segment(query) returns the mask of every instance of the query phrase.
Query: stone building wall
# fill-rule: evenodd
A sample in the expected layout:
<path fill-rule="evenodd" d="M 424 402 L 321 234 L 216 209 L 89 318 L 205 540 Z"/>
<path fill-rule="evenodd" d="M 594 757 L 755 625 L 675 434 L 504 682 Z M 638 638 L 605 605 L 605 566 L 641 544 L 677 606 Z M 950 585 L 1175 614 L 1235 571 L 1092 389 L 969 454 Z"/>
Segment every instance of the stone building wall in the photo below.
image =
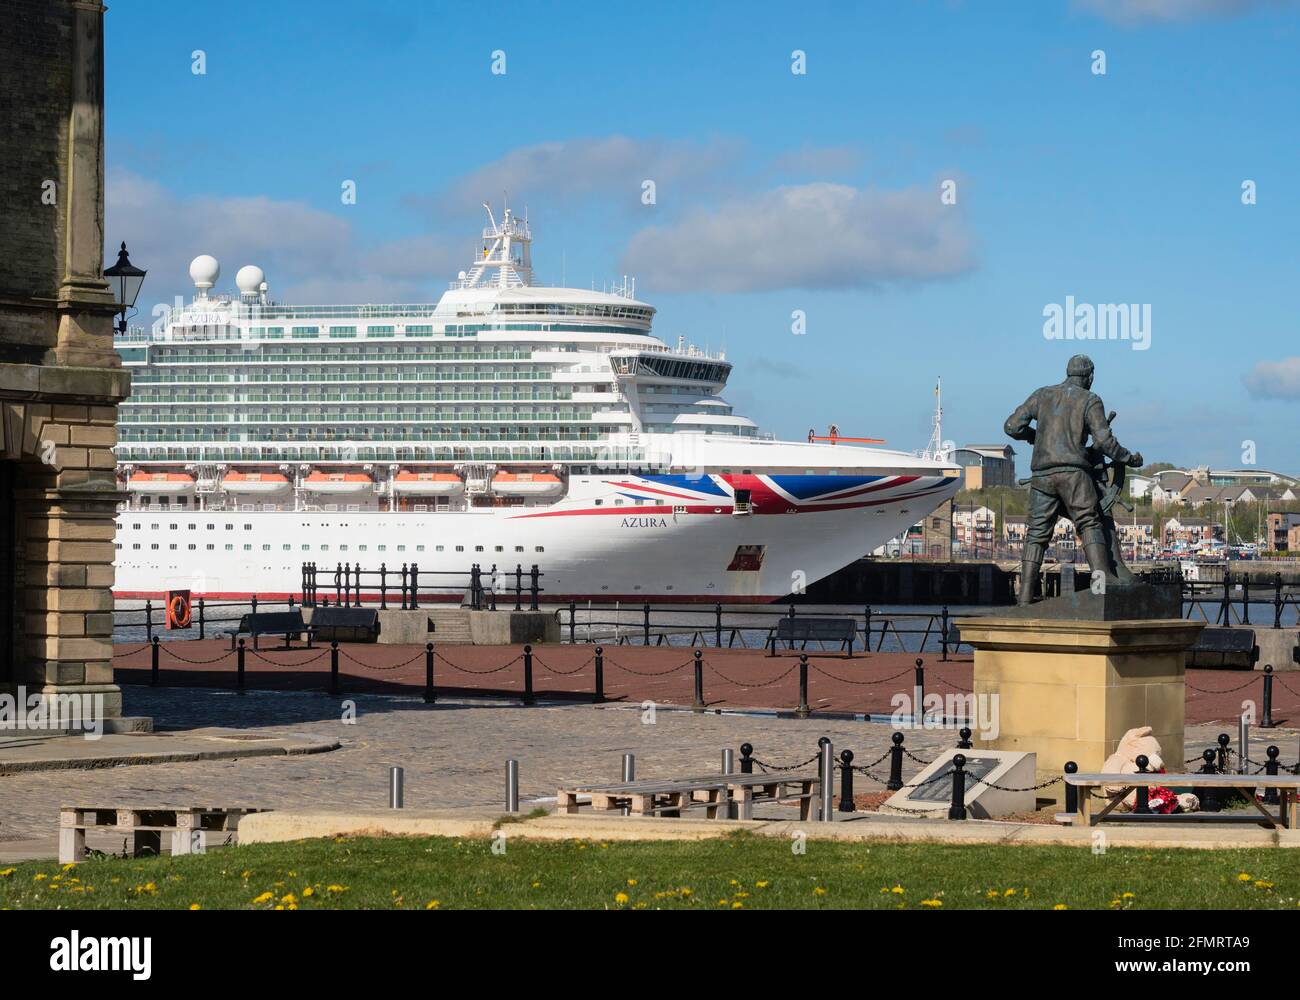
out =
<path fill-rule="evenodd" d="M 25 686 L 29 693 L 101 693 L 109 716 L 121 714 L 120 692 L 113 683 L 111 652 L 114 519 L 121 495 L 114 477 L 117 407 L 131 385 L 112 347 L 114 303 L 103 277 L 103 5 L 87 0 L 0 0 L 0 65 L 5 66 L 5 86 L 0 89 L 0 690 Z"/>

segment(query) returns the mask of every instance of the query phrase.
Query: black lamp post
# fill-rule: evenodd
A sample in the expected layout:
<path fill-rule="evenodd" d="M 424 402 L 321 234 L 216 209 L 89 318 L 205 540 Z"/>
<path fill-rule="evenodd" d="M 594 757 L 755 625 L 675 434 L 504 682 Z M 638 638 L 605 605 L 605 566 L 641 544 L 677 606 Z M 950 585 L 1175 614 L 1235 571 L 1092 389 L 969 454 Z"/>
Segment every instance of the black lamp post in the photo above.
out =
<path fill-rule="evenodd" d="M 118 325 L 118 334 L 125 335 L 127 328 L 127 312 L 134 306 L 147 271 L 137 268 L 130 262 L 125 243 L 123 242 L 115 265 L 104 270 L 104 277 L 108 280 L 120 314 Z"/>

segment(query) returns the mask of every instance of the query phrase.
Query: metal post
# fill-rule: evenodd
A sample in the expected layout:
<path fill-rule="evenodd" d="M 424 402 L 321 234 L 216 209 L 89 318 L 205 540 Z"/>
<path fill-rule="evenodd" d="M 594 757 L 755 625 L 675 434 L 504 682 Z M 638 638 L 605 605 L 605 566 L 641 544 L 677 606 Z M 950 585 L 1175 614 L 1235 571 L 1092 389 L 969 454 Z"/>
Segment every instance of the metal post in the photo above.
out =
<path fill-rule="evenodd" d="M 1244 574 L 1242 578 L 1243 598 L 1243 625 L 1250 625 L 1250 578 L 1249 574 Z"/>
<path fill-rule="evenodd" d="M 1280 572 L 1275 574 L 1274 583 L 1274 629 L 1281 629 L 1282 603 L 1282 576 Z"/>
<path fill-rule="evenodd" d="M 870 638 L 872 630 L 873 613 L 870 604 L 865 607 L 864 622 L 864 640 L 865 638 L 864 649 L 870 653 Z"/>
<path fill-rule="evenodd" d="M 969 727 L 962 727 L 959 731 L 959 741 L 957 745 L 957 749 L 972 749 L 973 745 L 971 740 L 972 732 Z"/>
<path fill-rule="evenodd" d="M 746 742 L 741 744 L 740 750 L 741 754 L 740 771 L 743 774 L 752 774 L 754 764 L 752 756 L 753 752 L 752 744 Z"/>
<path fill-rule="evenodd" d="M 1273 690 L 1273 668 L 1271 664 L 1266 664 L 1264 668 L 1264 680 L 1262 700 L 1262 716 L 1260 724 L 1261 728 L 1274 728 L 1274 722 L 1272 716 Z"/>
<path fill-rule="evenodd" d="M 389 768 L 389 809 L 404 809 L 404 771 L 402 767 L 394 766 Z"/>
<path fill-rule="evenodd" d="M 335 587 L 335 606 L 341 606 L 342 598 L 342 583 L 341 579 L 342 573 L 342 563 L 337 563 L 334 577 Z"/>
<path fill-rule="evenodd" d="M 576 642 L 575 634 L 576 630 L 576 602 L 571 601 L 569 607 L 570 620 L 569 623 L 569 640 L 571 645 Z"/>
<path fill-rule="evenodd" d="M 643 642 L 645 646 L 650 646 L 650 606 L 648 602 L 643 605 Z"/>
<path fill-rule="evenodd" d="M 893 746 L 890 751 L 890 774 L 885 789 L 892 791 L 900 790 L 903 786 L 902 775 L 903 748 L 904 736 L 902 732 L 894 732 L 891 738 Z"/>
<path fill-rule="evenodd" d="M 622 759 L 622 782 L 627 783 L 635 781 L 635 758 L 633 753 L 624 753 Z M 624 806 L 622 809 L 622 815 L 626 816 L 630 814 L 630 807 Z"/>
<path fill-rule="evenodd" d="M 915 661 L 914 701 L 912 717 L 913 726 L 924 725 L 924 660 L 918 656 Z"/>
<path fill-rule="evenodd" d="M 330 683 L 329 694 L 334 695 L 339 694 L 339 656 L 338 641 L 331 641 L 330 660 Z"/>
<path fill-rule="evenodd" d="M 408 610 L 408 568 L 406 563 L 403 563 L 401 571 L 401 610 Z"/>
<path fill-rule="evenodd" d="M 1216 813 L 1221 811 L 1221 802 L 1217 789 L 1210 787 L 1194 787 L 1193 791 L 1198 798 L 1201 811 Z M 1221 772 L 1216 761 L 1216 751 L 1210 747 L 1203 752 L 1202 757 L 1204 763 L 1200 770 L 1201 774 L 1212 775 Z"/>
<path fill-rule="evenodd" d="M 597 646 L 595 649 L 594 664 L 595 668 L 595 690 L 593 698 L 593 702 L 598 704 L 605 702 L 604 687 L 604 676 L 603 647 Z"/>
<path fill-rule="evenodd" d="M 1149 788 L 1145 785 L 1139 785 L 1135 788 L 1136 793 L 1135 814 L 1151 815 L 1149 804 Z M 1147 768 L 1149 764 L 1149 758 L 1145 755 L 1138 755 L 1135 761 L 1140 775 L 1147 773 Z"/>
<path fill-rule="evenodd" d="M 1064 785 L 1064 812 L 1072 815 L 1078 813 L 1078 787 L 1067 782 Z M 1064 772 L 1068 775 L 1078 773 L 1078 764 L 1073 761 L 1067 761 L 1064 765 Z"/>
<path fill-rule="evenodd" d="M 381 561 L 381 564 L 379 572 L 380 576 L 380 609 L 387 609 L 386 598 L 386 562 Z"/>
<path fill-rule="evenodd" d="M 152 618 L 152 601 L 147 599 L 145 604 L 146 626 L 146 633 L 147 641 L 153 641 Z"/>
<path fill-rule="evenodd" d="M 841 793 L 838 808 L 839 812 L 855 812 L 853 797 L 853 779 L 852 762 L 855 756 L 851 750 L 845 749 L 840 752 L 841 768 Z"/>
<path fill-rule="evenodd" d="M 715 603 L 715 647 L 721 648 L 722 642 L 722 605 L 719 603 Z"/>
<path fill-rule="evenodd" d="M 516 599 L 514 611 L 522 611 L 522 565 L 517 562 L 515 574 L 516 579 L 515 582 Z"/>
<path fill-rule="evenodd" d="M 948 606 L 943 605 L 941 615 L 941 637 L 942 661 L 946 662 L 948 659 Z"/>
<path fill-rule="evenodd" d="M 1276 776 L 1279 772 L 1279 765 L 1278 758 L 1281 750 L 1275 745 L 1270 745 L 1266 750 L 1267 760 L 1265 764 L 1265 775 Z M 1279 804 L 1279 796 L 1278 791 L 1276 787 L 1265 790 L 1264 803 L 1274 805 Z"/>
<path fill-rule="evenodd" d="M 530 594 L 530 605 L 529 610 L 535 611 L 539 610 L 538 600 L 540 591 L 539 578 L 541 575 L 537 564 L 532 564 L 530 572 L 531 577 Z"/>
<path fill-rule="evenodd" d="M 427 642 L 425 649 L 425 682 L 424 703 L 431 704 L 436 703 L 436 694 L 434 684 L 434 647 L 432 642 Z"/>
<path fill-rule="evenodd" d="M 240 694 L 244 693 L 245 683 L 245 641 L 242 637 L 238 639 L 237 658 L 237 689 Z"/>
<path fill-rule="evenodd" d="M 1217 756 L 1217 768 L 1219 773 L 1227 773 L 1227 759 L 1228 749 L 1231 739 L 1228 733 L 1220 733 L 1217 738 L 1218 747 Z"/>
<path fill-rule="evenodd" d="M 697 649 L 694 653 L 694 701 L 691 709 L 697 713 L 704 712 L 706 708 L 704 700 L 703 689 L 702 660 L 702 652 Z"/>
<path fill-rule="evenodd" d="M 1237 770 L 1239 774 L 1246 774 L 1248 769 L 1249 739 L 1249 718 L 1244 712 L 1239 719 L 1239 739 L 1238 766 Z"/>
<path fill-rule="evenodd" d="M 721 774 L 728 775 L 735 773 L 734 762 L 734 751 L 730 748 L 723 748 L 721 752 Z"/>
<path fill-rule="evenodd" d="M 157 686 L 159 678 L 159 649 L 160 641 L 158 636 L 151 637 L 151 677 L 150 682 L 151 686 Z"/>
<path fill-rule="evenodd" d="M 519 813 L 519 767 L 517 759 L 508 759 L 506 763 L 506 813 Z"/>
<path fill-rule="evenodd" d="M 808 659 L 807 654 L 800 654 L 799 671 L 799 704 L 795 714 L 797 718 L 805 719 L 810 716 L 810 708 L 808 702 Z"/>
<path fill-rule="evenodd" d="M 524 705 L 531 705 L 535 703 L 535 698 L 533 692 L 533 673 L 532 650 L 531 645 L 525 645 L 523 653 L 524 663 L 524 690 L 522 700 Z"/>
<path fill-rule="evenodd" d="M 410 569 L 410 609 L 415 610 L 419 608 L 418 599 L 418 564 L 412 561 Z"/>
<path fill-rule="evenodd" d="M 959 753 L 952 758 L 953 766 L 953 775 L 952 794 L 948 816 L 948 820 L 966 820 L 966 809 L 964 800 L 965 784 L 965 774 L 964 769 L 967 759 L 963 754 Z"/>
<path fill-rule="evenodd" d="M 1221 611 L 1224 627 L 1231 627 L 1230 612 L 1230 572 L 1225 568 L 1223 580 L 1223 593 L 1221 605 Z"/>
<path fill-rule="evenodd" d="M 199 598 L 197 601 L 199 636 L 200 641 L 205 638 L 205 602 L 203 598 Z"/>
<path fill-rule="evenodd" d="M 834 818 L 834 757 L 833 745 L 830 739 L 822 736 L 821 751 L 820 773 L 821 777 L 821 821 L 826 822 L 832 822 Z"/>

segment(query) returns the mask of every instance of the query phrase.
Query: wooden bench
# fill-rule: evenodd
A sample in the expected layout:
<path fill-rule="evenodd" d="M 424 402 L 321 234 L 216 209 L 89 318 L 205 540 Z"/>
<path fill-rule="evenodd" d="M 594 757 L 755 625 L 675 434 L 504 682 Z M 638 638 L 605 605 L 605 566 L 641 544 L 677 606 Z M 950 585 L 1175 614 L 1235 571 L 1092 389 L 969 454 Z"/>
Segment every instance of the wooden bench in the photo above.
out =
<path fill-rule="evenodd" d="M 1171 774 L 1158 772 L 1135 774 L 1076 773 L 1064 775 L 1065 783 L 1079 788 L 1078 812 L 1057 814 L 1058 822 L 1071 822 L 1075 825 L 1094 826 L 1104 820 L 1141 823 L 1157 821 L 1178 823 L 1199 822 L 1259 824 L 1272 828 L 1297 829 L 1297 796 L 1300 792 L 1300 774 Z M 1186 787 L 1241 791 L 1260 814 L 1243 811 L 1241 815 L 1213 812 L 1161 814 L 1113 813 L 1129 792 L 1140 786 Z M 1257 788 L 1276 789 L 1279 794 L 1278 813 L 1274 815 L 1254 797 Z M 1094 814 L 1092 803 L 1094 793 L 1107 802 L 1104 808 Z M 1105 786 L 1122 787 L 1123 791 L 1112 798 L 1099 791 Z"/>
<path fill-rule="evenodd" d="M 64 864 L 83 861 L 86 855 L 86 831 L 101 830 L 124 834 L 128 840 L 132 857 L 154 856 L 161 853 L 162 835 L 169 834 L 171 854 L 176 855 L 204 853 L 211 835 L 225 834 L 226 844 L 234 841 L 240 819 L 245 815 L 266 810 L 251 807 L 87 807 L 62 806 L 60 813 L 59 862 Z"/>
<path fill-rule="evenodd" d="M 373 642 L 377 640 L 380 630 L 378 611 L 374 609 L 335 607 L 322 607 L 313 609 L 311 621 L 311 632 L 320 641 L 361 642 Z"/>
<path fill-rule="evenodd" d="M 1188 652 L 1186 666 L 1191 667 L 1208 667 L 1212 668 L 1231 667 L 1251 669 L 1259 659 L 1259 649 L 1256 643 L 1254 629 L 1247 627 L 1207 627 L 1202 629 L 1195 642 Z"/>
<path fill-rule="evenodd" d="M 852 618 L 830 618 L 804 617 L 800 618 L 783 618 L 769 633 L 766 643 L 769 649 L 768 656 L 775 656 L 777 642 L 786 641 L 792 651 L 796 641 L 801 643 L 800 649 L 806 649 L 808 641 L 817 641 L 824 647 L 825 641 L 838 641 L 842 651 L 847 651 L 848 656 L 852 657 L 857 625 Z"/>
<path fill-rule="evenodd" d="M 235 649 L 237 635 L 246 634 L 252 638 L 254 650 L 258 649 L 258 637 L 263 634 L 283 634 L 285 638 L 284 648 L 289 648 L 292 636 L 306 634 L 308 648 L 312 647 L 313 626 L 305 625 L 300 608 L 292 611 L 247 613 L 243 615 L 237 628 L 230 631 L 231 649 Z"/>
<path fill-rule="evenodd" d="M 786 773 L 782 774 L 721 774 L 670 779 L 647 779 L 624 783 L 568 786 L 557 791 L 557 812 L 578 813 L 580 796 L 589 796 L 593 812 L 620 811 L 625 808 L 633 815 L 653 815 L 680 816 L 683 811 L 694 808 L 704 808 L 707 818 L 726 818 L 733 803 L 739 819 L 752 819 L 754 803 L 799 802 L 801 820 L 809 820 L 818 800 L 819 778 L 815 775 Z"/>

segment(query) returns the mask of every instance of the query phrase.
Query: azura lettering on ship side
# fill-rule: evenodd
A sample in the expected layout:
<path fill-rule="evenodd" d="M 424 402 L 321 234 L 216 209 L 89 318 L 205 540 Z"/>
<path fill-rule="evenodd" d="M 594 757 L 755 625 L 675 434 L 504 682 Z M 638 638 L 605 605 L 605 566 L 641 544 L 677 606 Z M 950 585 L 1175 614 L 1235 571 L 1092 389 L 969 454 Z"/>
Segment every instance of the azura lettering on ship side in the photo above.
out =
<path fill-rule="evenodd" d="M 621 527 L 626 529 L 645 528 L 660 528 L 667 527 L 668 523 L 666 518 L 658 517 L 623 517 Z"/>

